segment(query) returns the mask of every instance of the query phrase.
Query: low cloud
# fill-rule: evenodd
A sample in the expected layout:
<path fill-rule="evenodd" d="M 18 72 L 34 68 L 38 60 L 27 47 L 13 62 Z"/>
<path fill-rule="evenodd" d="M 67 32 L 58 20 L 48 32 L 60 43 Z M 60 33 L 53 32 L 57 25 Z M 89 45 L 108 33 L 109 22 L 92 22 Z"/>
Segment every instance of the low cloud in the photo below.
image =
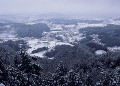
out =
<path fill-rule="evenodd" d="M 103 15 L 101 14 L 115 15 L 120 14 L 120 0 L 0 0 L 0 14 L 36 14 L 53 13 L 70 14 L 72 15 L 77 14 L 85 14 L 88 15 L 86 14 Z"/>

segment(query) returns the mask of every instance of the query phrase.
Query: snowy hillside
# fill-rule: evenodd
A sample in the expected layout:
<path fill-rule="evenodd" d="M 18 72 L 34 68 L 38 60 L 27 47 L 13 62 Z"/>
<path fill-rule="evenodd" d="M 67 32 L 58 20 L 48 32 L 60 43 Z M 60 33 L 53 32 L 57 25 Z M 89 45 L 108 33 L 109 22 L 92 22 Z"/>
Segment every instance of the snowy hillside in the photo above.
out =
<path fill-rule="evenodd" d="M 29 18 L 27 21 L 21 20 L 25 22 L 25 24 L 17 23 L 1 24 L 0 28 L 3 29 L 3 30 L 0 35 L 0 40 L 1 43 L 9 40 L 15 41 L 18 40 L 23 40 L 27 42 L 27 44 L 29 47 L 27 50 L 28 53 L 33 56 L 37 56 L 43 58 L 45 53 L 48 51 L 50 51 L 52 48 L 53 50 L 55 46 L 60 45 L 69 45 L 74 46 L 73 44 L 85 39 L 87 37 L 85 33 L 88 33 L 86 32 L 80 32 L 81 29 L 91 27 L 91 28 L 98 27 L 103 27 L 103 28 L 107 26 L 107 24 L 119 24 L 119 20 L 116 20 L 118 21 L 112 19 L 108 20 L 89 20 L 66 20 L 60 20 L 61 22 L 60 21 L 59 23 L 59 19 L 53 20 L 55 19 L 47 20 L 40 19 L 34 18 Z M 90 34 L 90 38 L 91 37 L 93 42 L 103 45 L 105 44 L 101 42 L 101 39 L 100 39 L 98 34 Z M 32 51 L 43 47 L 47 47 L 48 49 L 48 50 L 44 50 L 40 52 L 34 53 L 33 55 Z M 49 30 L 46 29 L 45 32 L 44 29 L 44 28 L 48 28 L 47 27 L 51 29 Z M 109 48 L 109 49 L 114 51 L 113 48 Z M 35 28 L 39 28 L 40 30 L 36 29 L 35 31 Z M 66 21 L 70 22 L 66 24 Z M 28 31 L 27 33 L 28 29 L 30 29 L 29 32 Z M 42 30 L 41 30 L 42 27 L 43 30 Z M 41 36 L 38 35 L 42 34 L 41 35 Z M 16 21 L 19 22 L 21 21 Z M 24 28 L 26 29 L 21 29 Z M 109 22 L 106 22 L 107 21 Z M 43 23 L 45 24 L 42 24 Z"/>

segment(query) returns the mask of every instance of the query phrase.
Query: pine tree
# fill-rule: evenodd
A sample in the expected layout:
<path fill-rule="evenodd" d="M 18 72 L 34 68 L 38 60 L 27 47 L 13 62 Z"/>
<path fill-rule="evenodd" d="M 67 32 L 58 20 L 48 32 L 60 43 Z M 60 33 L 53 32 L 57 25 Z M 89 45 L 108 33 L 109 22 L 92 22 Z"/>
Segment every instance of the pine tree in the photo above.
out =
<path fill-rule="evenodd" d="M 14 61 L 14 66 L 17 67 L 18 67 L 18 66 L 20 63 L 17 56 L 15 56 Z"/>
<path fill-rule="evenodd" d="M 56 72 L 53 78 L 54 80 L 54 85 L 63 86 L 65 85 L 66 81 L 67 68 L 64 66 L 62 61 L 61 61 L 57 68 Z"/>
<path fill-rule="evenodd" d="M 2 64 L 2 59 L 0 59 L 0 82 L 5 81 L 6 81 L 7 77 L 7 70 L 6 72 L 3 62 Z"/>

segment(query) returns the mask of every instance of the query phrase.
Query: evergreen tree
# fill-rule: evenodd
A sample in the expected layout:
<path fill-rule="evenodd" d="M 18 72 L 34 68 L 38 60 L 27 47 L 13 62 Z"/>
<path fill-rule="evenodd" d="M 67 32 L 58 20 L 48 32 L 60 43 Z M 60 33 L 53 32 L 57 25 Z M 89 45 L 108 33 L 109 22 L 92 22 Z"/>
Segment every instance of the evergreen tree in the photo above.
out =
<path fill-rule="evenodd" d="M 0 82 L 6 81 L 7 79 L 7 72 L 3 63 L 1 62 L 3 62 L 1 58 L 0 61 Z"/>
<path fill-rule="evenodd" d="M 66 82 L 66 80 L 67 68 L 64 66 L 62 61 L 61 61 L 56 70 L 56 72 L 54 76 L 53 77 L 54 81 L 54 85 L 57 86 L 55 85 L 60 86 L 64 86 Z"/>

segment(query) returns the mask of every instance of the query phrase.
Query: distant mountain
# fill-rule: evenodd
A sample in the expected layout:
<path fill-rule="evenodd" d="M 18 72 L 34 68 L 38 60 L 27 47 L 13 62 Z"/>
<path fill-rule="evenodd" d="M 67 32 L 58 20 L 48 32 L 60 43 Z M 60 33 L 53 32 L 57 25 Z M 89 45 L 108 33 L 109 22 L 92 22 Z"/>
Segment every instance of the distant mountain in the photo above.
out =
<path fill-rule="evenodd" d="M 56 24 L 63 24 L 68 25 L 75 24 L 75 25 L 79 23 L 84 23 L 95 24 L 103 22 L 102 20 L 90 20 L 76 19 L 49 19 L 48 21 L 53 23 Z"/>

